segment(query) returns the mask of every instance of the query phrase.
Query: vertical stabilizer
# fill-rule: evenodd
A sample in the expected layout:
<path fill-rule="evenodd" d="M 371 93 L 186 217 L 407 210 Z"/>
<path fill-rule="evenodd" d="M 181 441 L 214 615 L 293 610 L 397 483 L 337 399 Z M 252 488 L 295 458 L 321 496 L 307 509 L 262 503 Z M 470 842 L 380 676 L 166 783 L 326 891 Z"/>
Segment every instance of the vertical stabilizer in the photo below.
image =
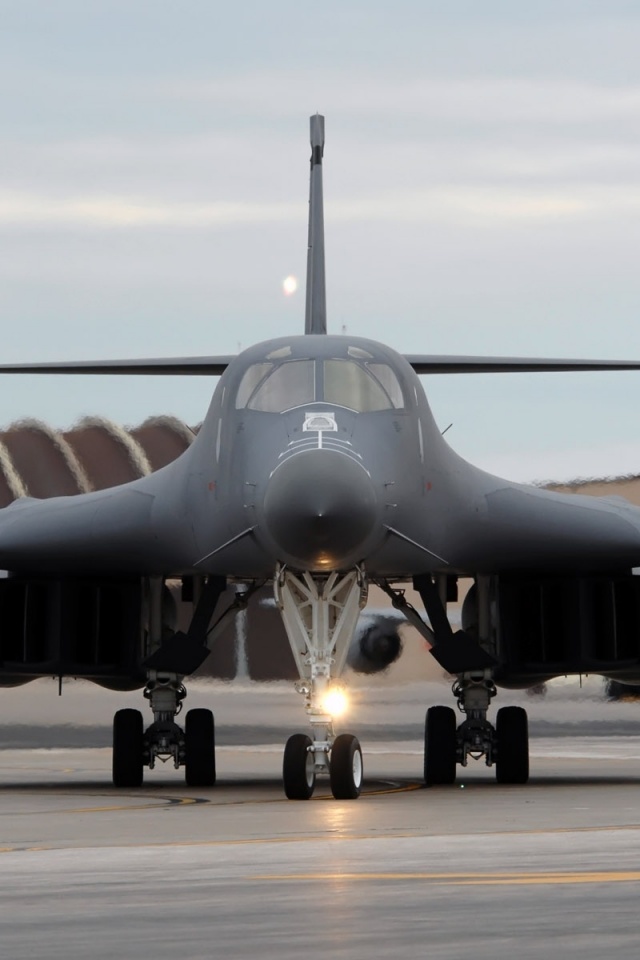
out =
<path fill-rule="evenodd" d="M 318 114 L 310 118 L 311 159 L 308 248 L 306 289 L 305 334 L 327 334 L 326 310 L 325 263 L 323 201 L 322 162 L 324 147 L 324 117 Z"/>

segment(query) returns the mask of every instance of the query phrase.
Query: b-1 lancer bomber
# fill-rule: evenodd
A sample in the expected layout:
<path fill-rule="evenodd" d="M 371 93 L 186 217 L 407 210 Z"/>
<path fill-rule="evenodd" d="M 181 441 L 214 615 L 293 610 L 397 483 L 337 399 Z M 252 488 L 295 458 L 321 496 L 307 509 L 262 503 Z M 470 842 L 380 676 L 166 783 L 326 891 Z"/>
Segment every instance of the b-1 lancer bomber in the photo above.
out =
<path fill-rule="evenodd" d="M 15 685 L 40 676 L 80 676 L 116 690 L 142 688 L 154 718 L 146 727 L 141 710 L 121 709 L 114 718 L 113 779 L 116 787 L 137 788 L 158 759 L 173 761 L 193 787 L 215 784 L 214 714 L 204 709 L 189 710 L 183 727 L 175 722 L 186 693 L 184 681 L 204 660 L 226 624 L 260 587 L 271 587 L 295 658 L 310 730 L 293 734 L 284 747 L 283 788 L 290 799 L 310 799 L 318 776 L 328 774 L 334 798 L 357 799 L 363 780 L 362 750 L 355 735 L 334 733 L 332 707 L 371 583 L 385 590 L 396 610 L 424 636 L 440 666 L 454 678 L 454 694 L 464 719 L 458 726 L 453 706 L 431 705 L 426 714 L 424 772 L 426 785 L 453 784 L 458 766 L 483 757 L 501 783 L 525 783 L 529 773 L 527 713 L 519 706 L 502 706 L 492 723 L 488 712 L 498 687 L 527 688 L 559 675 L 594 673 L 620 681 L 640 682 L 640 576 L 640 510 L 622 500 L 560 494 L 500 479 L 464 461 L 449 446 L 433 419 L 420 377 L 424 375 L 640 369 L 640 362 L 399 354 L 389 346 L 359 337 L 327 334 L 322 185 L 324 118 L 311 117 L 311 172 L 305 333 L 267 340 L 231 356 L 3 365 L 1 373 L 194 375 L 219 377 L 206 418 L 194 442 L 178 459 L 154 473 L 110 490 L 42 500 L 24 497 L 0 511 L 0 567 L 10 572 L 0 583 L 0 685 Z M 166 615 L 166 583 L 180 577 L 193 614 L 185 633 L 173 629 Z M 463 607 L 462 629 L 453 630 L 447 611 L 461 577 L 474 580 Z M 425 611 L 412 607 L 404 595 L 408 583 L 419 592 Z"/>

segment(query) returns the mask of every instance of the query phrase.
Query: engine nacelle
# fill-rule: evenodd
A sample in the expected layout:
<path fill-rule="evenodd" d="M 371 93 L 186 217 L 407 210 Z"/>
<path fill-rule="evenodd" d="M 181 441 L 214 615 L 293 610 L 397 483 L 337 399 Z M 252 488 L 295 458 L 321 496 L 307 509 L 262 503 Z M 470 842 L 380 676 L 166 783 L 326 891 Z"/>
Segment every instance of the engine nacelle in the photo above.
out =
<path fill-rule="evenodd" d="M 364 674 L 375 674 L 385 670 L 398 659 L 402 651 L 402 640 L 398 632 L 399 624 L 397 618 L 383 615 L 366 615 L 359 620 L 356 632 L 347 656 L 347 665 L 356 672 Z"/>

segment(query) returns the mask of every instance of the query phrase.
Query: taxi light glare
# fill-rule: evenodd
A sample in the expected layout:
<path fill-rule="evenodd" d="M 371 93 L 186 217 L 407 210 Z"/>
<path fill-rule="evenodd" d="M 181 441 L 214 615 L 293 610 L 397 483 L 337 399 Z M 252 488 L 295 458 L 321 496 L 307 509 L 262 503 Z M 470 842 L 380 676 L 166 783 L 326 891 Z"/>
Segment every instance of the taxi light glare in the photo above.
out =
<path fill-rule="evenodd" d="M 333 717 L 341 716 L 348 710 L 348 698 L 344 689 L 333 687 L 328 690 L 323 699 L 322 704 L 327 713 Z"/>

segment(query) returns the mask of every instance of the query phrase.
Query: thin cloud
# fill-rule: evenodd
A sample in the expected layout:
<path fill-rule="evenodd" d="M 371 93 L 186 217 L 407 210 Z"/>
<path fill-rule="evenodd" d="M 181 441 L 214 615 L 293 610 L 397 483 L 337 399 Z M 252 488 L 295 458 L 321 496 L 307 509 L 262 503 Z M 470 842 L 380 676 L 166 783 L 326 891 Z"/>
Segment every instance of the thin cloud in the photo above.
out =
<path fill-rule="evenodd" d="M 578 124 L 627 119 L 636 124 L 640 107 L 640 84 L 608 85 L 553 78 L 473 77 L 460 80 L 426 75 L 381 78 L 378 72 L 356 76 L 350 71 L 344 70 L 322 78 L 322 110 L 337 117 L 354 116 L 361 120 L 407 117 L 418 117 L 425 132 L 432 120 L 483 124 L 508 123 Z M 289 72 L 267 71 L 214 79 L 169 79 L 158 82 L 147 90 L 169 100 L 204 102 L 224 108 L 227 113 L 240 112 L 244 117 L 263 112 L 272 118 L 294 118 L 308 111 L 310 91 L 317 86 L 316 72 L 297 69 L 295 84 Z"/>
<path fill-rule="evenodd" d="M 0 225 L 61 224 L 100 227 L 154 227 L 163 226 L 186 227 L 223 227 L 235 224 L 253 224 L 265 222 L 284 222 L 304 218 L 305 204 L 221 202 L 207 203 L 168 203 L 116 196 L 51 198 L 34 194 L 0 194 Z"/>
<path fill-rule="evenodd" d="M 399 191 L 327 203 L 327 215 L 335 222 L 381 221 L 390 222 L 438 222 L 486 224 L 539 221 L 605 219 L 615 216 L 636 217 L 640 211 L 640 186 L 625 184 L 612 186 L 587 184 L 569 189 L 544 190 L 538 187 L 515 189 L 452 185 L 430 190 Z M 56 197 L 26 193 L 0 193 L 0 226 L 37 225 L 70 225 L 100 228 L 147 228 L 151 227 L 208 228 L 215 229 L 244 224 L 300 222 L 306 217 L 306 203 L 221 201 L 211 202 L 164 202 L 156 199 L 130 198 L 115 195 Z"/>

